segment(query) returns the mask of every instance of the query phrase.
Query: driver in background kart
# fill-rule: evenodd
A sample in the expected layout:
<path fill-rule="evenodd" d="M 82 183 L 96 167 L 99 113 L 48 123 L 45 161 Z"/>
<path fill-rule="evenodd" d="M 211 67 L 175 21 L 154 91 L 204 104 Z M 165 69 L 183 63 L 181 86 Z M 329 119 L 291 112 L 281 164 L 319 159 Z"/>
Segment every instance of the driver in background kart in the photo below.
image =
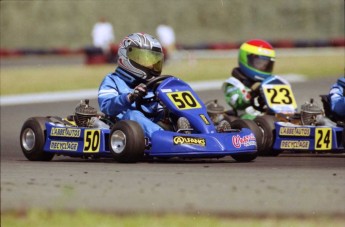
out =
<path fill-rule="evenodd" d="M 152 92 L 147 92 L 146 83 L 155 78 L 161 75 L 164 58 L 162 47 L 159 41 L 151 35 L 143 33 L 133 33 L 123 39 L 119 46 L 118 53 L 117 67 L 115 71 L 106 75 L 99 87 L 98 96 L 98 101 L 100 109 L 106 116 L 114 117 L 119 120 L 133 120 L 140 124 L 144 131 L 145 137 L 151 138 L 152 133 L 158 130 L 164 130 L 157 123 L 161 117 L 159 115 L 153 119 L 148 118 L 136 108 L 135 101 L 146 96 L 152 96 Z M 160 106 L 157 102 L 141 107 L 147 111 L 157 110 Z M 185 117 L 178 120 L 178 127 L 184 123 L 189 123 Z"/>
<path fill-rule="evenodd" d="M 332 85 L 329 94 L 330 105 L 332 113 L 334 114 L 337 120 L 340 120 L 345 121 L 345 76 L 343 77 L 338 79 L 336 83 Z"/>
<path fill-rule="evenodd" d="M 234 112 L 244 119 L 253 119 L 262 113 L 254 109 L 251 105 L 251 91 L 257 89 L 260 82 L 273 75 L 272 74 L 275 58 L 275 52 L 271 44 L 263 40 L 255 39 L 254 40 L 250 40 L 242 44 L 239 51 L 238 60 L 239 67 L 233 68 L 231 75 L 223 84 L 222 89 L 224 93 L 226 102 L 231 106 Z"/>

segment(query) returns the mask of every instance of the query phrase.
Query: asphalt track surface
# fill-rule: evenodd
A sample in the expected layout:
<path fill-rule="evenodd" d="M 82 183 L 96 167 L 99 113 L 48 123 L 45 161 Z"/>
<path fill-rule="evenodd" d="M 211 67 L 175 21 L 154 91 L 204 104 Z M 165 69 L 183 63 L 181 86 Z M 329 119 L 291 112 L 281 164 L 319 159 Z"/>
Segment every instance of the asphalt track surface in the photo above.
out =
<path fill-rule="evenodd" d="M 54 115 L 63 117 L 72 113 L 79 100 L 61 102 L 5 106 L 1 106 L 1 211 L 22 210 L 33 208 L 74 210 L 79 209 L 123 213 L 131 212 L 140 213 L 159 213 L 172 212 L 177 213 L 267 216 L 268 215 L 296 216 L 345 215 L 345 154 L 284 153 L 277 157 L 258 157 L 255 161 L 248 163 L 236 163 L 231 157 L 222 159 L 174 160 L 155 162 L 144 162 L 133 164 L 122 164 L 105 159 L 95 161 L 64 157 L 56 157 L 50 162 L 28 162 L 22 154 L 19 143 L 19 135 L 22 124 L 28 117 Z M 318 95 L 327 92 L 330 84 L 334 82 L 334 76 L 320 80 L 292 84 L 299 106 L 313 96 L 318 101 Z M 219 99 L 224 103 L 220 90 L 198 92 L 202 100 Z M 97 100 L 91 100 L 90 104 L 97 107 Z"/>

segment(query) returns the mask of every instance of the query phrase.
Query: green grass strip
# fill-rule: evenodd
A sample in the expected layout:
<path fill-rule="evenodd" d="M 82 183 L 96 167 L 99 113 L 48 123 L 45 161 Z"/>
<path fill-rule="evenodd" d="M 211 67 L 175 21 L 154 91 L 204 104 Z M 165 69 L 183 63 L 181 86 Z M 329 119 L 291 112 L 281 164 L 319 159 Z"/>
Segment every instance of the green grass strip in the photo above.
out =
<path fill-rule="evenodd" d="M 1 68 L 1 95 L 7 95 L 31 93 L 48 92 L 87 89 L 97 89 L 102 80 L 107 73 L 114 71 L 115 65 L 108 64 L 108 65 L 91 66 L 83 65 L 21 67 L 15 68 L 5 67 Z M 202 59 L 196 60 L 190 59 L 171 62 L 166 64 L 162 74 L 167 74 L 177 76 L 186 81 L 224 80 L 230 76 L 232 68 L 237 66 L 237 60 L 233 58 L 227 59 Z M 337 77 L 343 74 L 344 66 L 343 58 L 336 55 L 332 56 L 297 57 L 285 57 L 277 58 L 275 64 L 274 73 L 279 75 L 286 74 L 300 74 L 312 78 L 316 77 L 331 76 Z"/>
<path fill-rule="evenodd" d="M 213 227 L 247 227 L 322 227 L 326 226 L 341 227 L 345 225 L 345 219 L 340 217 L 327 217 L 321 216 L 292 218 L 294 217 L 263 217 L 259 218 L 243 217 L 223 217 L 213 216 L 166 214 L 160 215 L 147 215 L 143 214 L 129 215 L 104 214 L 84 211 L 69 212 L 63 211 L 56 211 L 56 212 L 37 210 L 31 210 L 28 212 L 10 212 L 2 213 L 1 218 L 1 226 L 6 227 L 19 227 L 23 226 L 28 227 L 59 227 L 63 226 L 84 227 L 115 227 L 119 226 L 130 227 L 167 227 L 184 226 Z"/>

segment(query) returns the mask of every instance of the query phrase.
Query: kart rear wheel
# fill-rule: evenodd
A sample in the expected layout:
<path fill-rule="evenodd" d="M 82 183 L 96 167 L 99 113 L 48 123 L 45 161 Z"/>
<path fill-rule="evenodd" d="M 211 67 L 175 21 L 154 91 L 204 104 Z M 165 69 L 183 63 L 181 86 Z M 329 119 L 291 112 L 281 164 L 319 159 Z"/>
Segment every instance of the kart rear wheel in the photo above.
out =
<path fill-rule="evenodd" d="M 258 156 L 277 156 L 282 152 L 279 150 L 273 150 L 273 146 L 275 138 L 275 124 L 278 120 L 275 116 L 265 115 L 263 116 L 259 116 L 254 119 L 254 120 L 261 130 L 263 134 L 263 149 L 259 152 Z"/>
<path fill-rule="evenodd" d="M 259 150 L 263 149 L 262 148 L 262 132 L 259 128 L 253 121 L 245 119 L 239 119 L 230 123 L 232 129 L 238 129 L 247 128 L 251 130 L 254 134 L 257 142 L 257 148 L 258 152 L 245 154 L 247 153 L 239 154 L 234 154 L 230 156 L 239 162 L 249 162 L 253 160 L 257 157 Z"/>
<path fill-rule="evenodd" d="M 145 146 L 145 142 L 143 129 L 141 127 L 137 122 L 128 120 L 124 120 L 116 123 L 111 130 L 110 134 L 109 143 L 109 147 L 114 159 L 119 162 L 126 163 L 134 163 L 139 161 L 143 158 L 144 154 Z"/>
<path fill-rule="evenodd" d="M 45 123 L 51 119 L 44 117 L 33 117 L 26 120 L 22 127 L 20 135 L 20 144 L 24 155 L 28 160 L 33 161 L 48 161 L 52 160 L 55 154 L 54 153 L 46 152 L 43 150 L 46 138 L 46 132 Z"/>
<path fill-rule="evenodd" d="M 228 122 L 232 122 L 236 120 L 239 120 L 240 118 L 236 116 L 235 116 L 224 114 L 225 121 L 226 119 Z"/>

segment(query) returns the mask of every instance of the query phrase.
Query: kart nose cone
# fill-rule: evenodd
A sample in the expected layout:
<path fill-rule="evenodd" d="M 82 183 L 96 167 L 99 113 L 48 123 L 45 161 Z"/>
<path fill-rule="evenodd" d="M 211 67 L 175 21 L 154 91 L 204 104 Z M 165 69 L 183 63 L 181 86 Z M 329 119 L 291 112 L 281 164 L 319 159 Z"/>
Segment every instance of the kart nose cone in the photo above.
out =
<path fill-rule="evenodd" d="M 35 140 L 36 140 L 34 131 L 30 128 L 26 128 L 23 133 L 22 136 L 22 141 L 21 139 L 23 147 L 28 151 L 32 150 L 35 144 Z"/>
<path fill-rule="evenodd" d="M 110 144 L 112 148 L 113 151 L 118 154 L 122 153 L 126 146 L 126 136 L 122 131 L 118 130 L 117 130 L 113 132 L 110 139 Z"/>

